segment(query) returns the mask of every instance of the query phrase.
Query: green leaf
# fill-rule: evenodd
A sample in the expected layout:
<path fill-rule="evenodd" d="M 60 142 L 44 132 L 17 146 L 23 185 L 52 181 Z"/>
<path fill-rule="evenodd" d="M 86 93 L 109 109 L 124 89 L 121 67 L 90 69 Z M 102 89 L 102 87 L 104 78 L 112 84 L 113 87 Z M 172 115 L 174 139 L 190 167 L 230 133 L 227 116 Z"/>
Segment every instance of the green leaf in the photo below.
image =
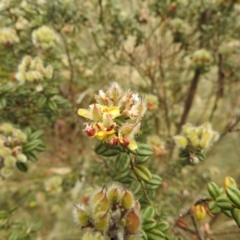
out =
<path fill-rule="evenodd" d="M 225 195 L 223 195 L 219 196 L 216 200 L 216 202 L 217 206 L 224 210 L 231 210 L 233 207 L 230 201 Z"/>
<path fill-rule="evenodd" d="M 239 208 L 240 208 L 240 190 L 235 186 L 231 185 L 227 187 L 226 192 L 229 199 Z"/>
<path fill-rule="evenodd" d="M 27 157 L 27 159 L 33 162 L 39 161 L 38 160 L 38 158 L 34 152 L 26 152 L 28 153 L 24 153 Z"/>
<path fill-rule="evenodd" d="M 164 233 L 168 231 L 169 227 L 170 226 L 168 222 L 164 221 L 161 221 L 157 222 L 156 228 L 160 230 Z"/>
<path fill-rule="evenodd" d="M 227 216 L 231 218 L 232 218 L 232 214 L 231 211 L 222 209 L 222 212 Z"/>
<path fill-rule="evenodd" d="M 48 101 L 48 105 L 49 109 L 53 111 L 54 112 L 56 112 L 58 109 L 57 103 L 53 100 L 49 100 L 51 101 Z"/>
<path fill-rule="evenodd" d="M 139 164 L 145 163 L 149 158 L 149 156 L 143 156 L 137 155 L 136 159 L 135 160 L 136 163 Z"/>
<path fill-rule="evenodd" d="M 212 198 L 213 197 L 215 199 L 220 196 L 221 193 L 219 187 L 213 182 L 212 182 L 208 184 L 208 191 Z"/>
<path fill-rule="evenodd" d="M 17 161 L 16 165 L 19 170 L 23 172 L 27 172 L 28 168 L 26 164 L 22 162 Z"/>
<path fill-rule="evenodd" d="M 33 140 L 37 139 L 42 136 L 44 132 L 42 130 L 38 130 L 34 132 L 30 135 L 29 139 L 30 141 Z"/>
<path fill-rule="evenodd" d="M 151 180 L 147 182 L 146 187 L 153 190 L 159 188 L 159 187 L 162 183 L 162 178 L 159 176 L 155 174 L 152 174 L 152 178 Z"/>
<path fill-rule="evenodd" d="M 187 149 L 180 149 L 179 157 L 182 158 L 188 158 L 189 156 L 189 150 Z"/>
<path fill-rule="evenodd" d="M 140 156 L 149 156 L 153 155 L 154 152 L 153 151 L 152 147 L 148 146 L 150 145 L 144 144 L 140 143 L 142 144 L 138 144 L 138 147 L 136 151 L 136 154 Z"/>
<path fill-rule="evenodd" d="M 153 207 L 151 206 L 150 206 L 146 207 L 146 208 L 142 210 L 144 220 L 145 219 L 154 218 L 155 214 L 155 211 Z"/>
<path fill-rule="evenodd" d="M 41 106 L 42 106 L 47 102 L 47 98 L 45 96 L 41 95 L 41 97 L 40 95 L 37 101 L 37 103 Z"/>
<path fill-rule="evenodd" d="M 128 177 L 130 173 L 130 169 L 126 169 L 125 171 L 120 173 L 118 172 L 114 172 L 112 176 L 112 179 L 115 181 L 119 181 L 127 177 L 127 175 Z"/>
<path fill-rule="evenodd" d="M 29 127 L 24 130 L 24 131 L 28 137 L 29 138 L 32 132 L 31 127 L 30 129 Z"/>
<path fill-rule="evenodd" d="M 141 185 L 139 181 L 133 180 L 135 181 L 132 181 L 128 188 L 130 189 L 128 190 L 130 190 L 135 194 L 137 194 L 141 189 Z"/>
<path fill-rule="evenodd" d="M 35 232 L 39 230 L 42 226 L 42 222 L 37 222 L 39 223 L 34 224 L 31 229 L 31 232 Z"/>
<path fill-rule="evenodd" d="M 234 208 L 231 212 L 233 218 L 237 224 L 240 229 L 240 209 L 238 209 Z"/>
<path fill-rule="evenodd" d="M 130 162 L 130 158 L 129 154 L 125 153 L 127 152 L 122 152 L 120 153 L 119 153 L 115 161 L 115 167 L 116 171 L 121 172 L 125 171 L 129 166 Z"/>
<path fill-rule="evenodd" d="M 119 149 L 113 149 L 109 148 L 108 150 L 100 154 L 103 156 L 108 157 L 109 157 L 118 155 L 120 151 Z"/>
<path fill-rule="evenodd" d="M 106 145 L 106 144 L 101 141 L 98 141 L 97 144 L 96 144 L 94 149 L 95 153 L 100 155 L 104 152 L 108 150 L 107 146 Z"/>
<path fill-rule="evenodd" d="M 141 236 L 141 240 L 148 240 L 148 239 L 147 235 L 143 229 L 141 229 L 140 232 Z"/>
<path fill-rule="evenodd" d="M 149 240 L 161 240 L 161 239 L 165 240 L 165 236 L 163 232 L 158 229 L 154 229 L 156 228 L 152 229 L 151 231 L 147 232 L 147 236 Z"/>
<path fill-rule="evenodd" d="M 211 212 L 211 213 L 216 214 L 220 212 L 221 212 L 221 210 L 218 206 L 215 201 L 210 201 L 208 205 L 209 209 Z"/>
<path fill-rule="evenodd" d="M 150 218 L 145 220 L 144 221 L 142 227 L 145 232 L 147 232 L 151 230 L 156 227 L 157 223 L 154 219 Z"/>
<path fill-rule="evenodd" d="M 33 151 L 38 145 L 42 145 L 43 144 L 42 140 L 38 139 L 37 139 L 30 141 L 24 144 L 23 147 L 23 151 L 24 153 Z"/>
<path fill-rule="evenodd" d="M 18 238 L 18 233 L 16 232 L 12 232 L 9 237 L 8 240 L 17 240 Z"/>
<path fill-rule="evenodd" d="M 133 169 L 134 172 L 137 177 L 142 180 L 146 182 L 149 182 L 152 178 L 152 174 L 148 168 L 142 165 L 136 165 Z"/>

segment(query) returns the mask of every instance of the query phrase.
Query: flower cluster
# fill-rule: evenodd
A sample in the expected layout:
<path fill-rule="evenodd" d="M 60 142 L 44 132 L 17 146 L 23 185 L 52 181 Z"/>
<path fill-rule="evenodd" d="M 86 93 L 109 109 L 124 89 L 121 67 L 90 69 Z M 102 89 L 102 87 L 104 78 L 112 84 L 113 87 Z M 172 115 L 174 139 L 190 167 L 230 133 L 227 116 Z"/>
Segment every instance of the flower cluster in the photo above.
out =
<path fill-rule="evenodd" d="M 0 30 L 0 44 L 4 45 L 5 46 L 10 46 L 14 44 L 15 43 L 19 42 L 19 39 L 17 35 L 15 30 L 11 28 L 3 28 L 1 29 Z"/>
<path fill-rule="evenodd" d="M 0 180 L 2 180 L 11 176 L 16 166 L 17 162 L 25 162 L 27 161 L 27 157 L 22 152 L 22 146 L 27 140 L 27 136 L 20 130 L 15 128 L 11 125 L 7 123 L 2 123 L 4 124 L 0 124 Z"/>
<path fill-rule="evenodd" d="M 133 239 L 131 240 L 139 239 L 139 231 L 141 226 L 140 205 L 138 201 L 134 199 L 133 194 L 129 191 L 117 185 L 113 185 L 108 188 L 104 187 L 104 188 L 96 191 L 92 196 L 90 200 L 88 205 L 75 205 L 73 213 L 76 221 L 81 228 L 91 228 L 97 232 L 101 232 L 105 239 L 110 239 L 118 237 L 118 239 Z M 91 233 L 87 233 L 87 235 L 91 235 Z M 88 239 L 96 239 L 92 237 Z"/>
<path fill-rule="evenodd" d="M 192 66 L 196 69 L 205 69 L 207 70 L 212 62 L 213 60 L 211 55 L 210 52 L 204 49 L 200 49 L 200 50 L 195 51 L 192 58 Z"/>
<path fill-rule="evenodd" d="M 185 124 L 182 128 L 182 135 L 175 136 L 174 138 L 175 142 L 181 149 L 180 157 L 185 157 L 189 156 L 192 163 L 198 163 L 199 160 L 203 160 L 205 157 L 202 155 L 204 150 L 211 146 L 213 143 L 217 141 L 219 137 L 219 133 L 215 131 L 213 131 L 211 124 L 208 122 L 206 122 L 200 126 L 197 127 L 193 126 L 189 123 Z"/>
<path fill-rule="evenodd" d="M 141 99 L 138 95 L 131 92 L 131 91 L 124 92 L 115 81 L 108 89 L 106 92 L 100 90 L 98 95 L 94 95 L 97 102 L 98 103 L 90 105 L 88 110 L 84 109 L 79 109 L 78 112 L 79 115 L 84 117 L 93 121 L 93 122 L 86 124 L 85 132 L 91 137 L 95 137 L 98 139 L 111 145 L 115 145 L 122 144 L 122 146 L 127 147 L 133 150 L 137 148 L 137 145 L 133 137 L 139 132 L 140 128 L 140 123 L 143 116 L 147 108 L 145 100 Z"/>
<path fill-rule="evenodd" d="M 47 49 L 49 49 L 55 47 L 56 43 L 58 40 L 58 38 L 56 34 L 53 30 L 46 26 L 42 26 L 32 32 L 32 38 L 33 44 L 37 47 L 39 47 L 46 50 Z"/>
<path fill-rule="evenodd" d="M 18 71 L 15 76 L 17 80 L 21 83 L 25 83 L 26 81 L 32 83 L 36 84 L 36 90 L 40 92 L 43 88 L 43 87 L 41 83 L 44 79 L 52 79 L 53 69 L 51 65 L 49 65 L 46 67 L 44 67 L 41 58 L 37 57 L 36 56 L 33 60 L 30 56 L 25 56 L 22 60 L 21 64 L 18 67 Z"/>

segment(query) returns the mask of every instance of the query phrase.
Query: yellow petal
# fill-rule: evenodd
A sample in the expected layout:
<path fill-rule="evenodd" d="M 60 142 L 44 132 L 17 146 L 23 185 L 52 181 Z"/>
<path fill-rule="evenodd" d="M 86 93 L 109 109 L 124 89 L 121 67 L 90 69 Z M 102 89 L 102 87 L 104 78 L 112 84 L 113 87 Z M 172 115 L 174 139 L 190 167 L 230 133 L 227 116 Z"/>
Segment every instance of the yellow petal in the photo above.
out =
<path fill-rule="evenodd" d="M 188 145 L 188 141 L 187 138 L 186 138 L 183 136 L 175 136 L 174 139 L 176 143 L 179 147 L 184 148 Z"/>
<path fill-rule="evenodd" d="M 97 132 L 95 136 L 100 140 L 104 140 L 106 138 L 108 138 L 106 137 L 114 133 L 116 131 L 113 129 L 110 131 L 99 131 L 98 134 Z"/>
<path fill-rule="evenodd" d="M 209 144 L 211 139 L 211 134 L 207 131 L 205 131 L 202 135 L 199 145 L 201 145 L 199 146 L 203 148 L 208 147 Z"/>
<path fill-rule="evenodd" d="M 86 118 L 91 119 L 91 115 L 89 111 L 85 109 L 79 109 L 78 111 L 78 115 L 79 115 Z"/>
<path fill-rule="evenodd" d="M 134 150 L 138 148 L 137 143 L 133 140 L 132 139 L 129 143 L 128 147 L 132 150 Z"/>
<path fill-rule="evenodd" d="M 105 137 L 106 136 L 104 131 L 100 131 L 94 135 L 100 140 L 103 140 Z"/>
<path fill-rule="evenodd" d="M 108 107 L 105 106 L 102 108 L 103 112 L 104 112 L 111 115 L 113 119 L 119 116 L 120 116 L 120 109 L 117 107 Z"/>

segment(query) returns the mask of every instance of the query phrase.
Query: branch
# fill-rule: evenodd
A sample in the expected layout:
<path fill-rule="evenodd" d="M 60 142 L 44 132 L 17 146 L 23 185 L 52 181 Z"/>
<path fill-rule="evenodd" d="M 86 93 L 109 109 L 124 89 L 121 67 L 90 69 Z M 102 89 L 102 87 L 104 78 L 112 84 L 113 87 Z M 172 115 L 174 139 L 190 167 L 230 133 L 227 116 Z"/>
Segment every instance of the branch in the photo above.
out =
<path fill-rule="evenodd" d="M 215 100 L 214 105 L 212 109 L 211 114 L 209 118 L 210 122 L 212 120 L 215 112 L 216 112 L 218 105 L 218 100 L 223 97 L 224 93 L 224 80 L 223 65 L 223 61 L 222 54 L 218 54 L 219 61 L 218 64 L 218 89 Z"/>
<path fill-rule="evenodd" d="M 185 124 L 186 121 L 190 110 L 194 99 L 195 93 L 196 95 L 196 90 L 199 82 L 200 76 L 200 72 L 197 70 L 196 69 L 192 80 L 191 85 L 188 92 L 187 101 L 186 99 L 184 110 L 182 115 L 181 120 L 178 126 L 177 133 L 179 133 L 182 125 Z"/>

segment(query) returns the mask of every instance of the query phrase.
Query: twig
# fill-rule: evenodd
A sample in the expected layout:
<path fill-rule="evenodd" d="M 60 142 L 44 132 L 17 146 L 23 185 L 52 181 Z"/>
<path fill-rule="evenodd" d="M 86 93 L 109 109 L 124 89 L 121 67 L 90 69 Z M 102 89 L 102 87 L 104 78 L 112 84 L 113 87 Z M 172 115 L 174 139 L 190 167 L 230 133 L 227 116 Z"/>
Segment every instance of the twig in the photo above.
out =
<path fill-rule="evenodd" d="M 224 78 L 223 67 L 223 63 L 222 54 L 219 54 L 218 56 L 219 60 L 218 67 L 218 89 L 215 100 L 214 105 L 209 118 L 210 122 L 212 120 L 215 112 L 216 112 L 218 105 L 218 103 L 219 99 L 223 97 L 224 93 Z"/>
<path fill-rule="evenodd" d="M 187 99 L 185 103 L 185 105 L 184 110 L 182 115 L 181 120 L 178 126 L 177 133 L 179 133 L 181 129 L 181 126 L 185 123 L 187 118 L 193 102 L 197 87 L 200 77 L 200 72 L 197 70 L 196 70 L 193 77 L 190 88 L 189 89 Z"/>
<path fill-rule="evenodd" d="M 203 240 L 203 239 L 197 225 L 196 221 L 192 212 L 191 211 L 190 216 L 192 221 L 195 229 L 196 231 L 197 237 L 198 235 L 199 240 Z"/>

